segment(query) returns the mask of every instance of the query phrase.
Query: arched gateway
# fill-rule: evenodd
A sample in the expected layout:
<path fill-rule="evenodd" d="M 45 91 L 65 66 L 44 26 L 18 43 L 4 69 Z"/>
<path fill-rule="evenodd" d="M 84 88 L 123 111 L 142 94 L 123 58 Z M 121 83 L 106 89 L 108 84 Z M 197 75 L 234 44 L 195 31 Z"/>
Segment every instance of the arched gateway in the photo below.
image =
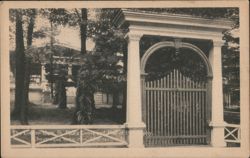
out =
<path fill-rule="evenodd" d="M 128 137 L 129 147 L 138 147 L 151 146 L 147 139 L 150 141 L 152 135 L 152 143 L 161 146 L 185 144 L 206 144 L 210 142 L 210 146 L 219 147 L 225 146 L 224 137 L 223 102 L 222 79 L 221 48 L 224 42 L 222 39 L 222 32 L 232 28 L 232 22 L 224 20 L 197 18 L 191 16 L 153 13 L 141 12 L 137 10 L 122 9 L 115 17 L 114 22 L 118 27 L 128 31 L 126 37 L 128 41 L 127 76 L 127 99 L 126 126 L 129 131 Z M 169 47 L 185 47 L 192 50 L 198 54 L 205 64 L 208 77 L 205 85 L 202 83 L 196 84 L 178 70 L 174 69 L 162 79 L 151 84 L 146 82 L 141 85 L 141 74 L 144 73 L 144 68 L 148 57 L 159 48 L 168 46 Z M 151 36 L 166 37 L 174 39 L 187 39 L 199 41 L 207 41 L 207 48 L 206 57 L 202 51 L 195 46 L 188 43 L 179 43 L 167 42 L 159 43 L 151 47 L 142 59 L 140 59 L 140 41 L 142 36 Z M 176 106 L 187 104 L 190 106 L 183 111 L 183 106 Z M 164 86 L 158 86 L 162 81 Z M 187 99 L 196 96 L 197 99 Z M 171 97 L 172 99 L 164 99 L 164 97 Z M 182 86 L 176 87 L 177 83 Z M 207 106 L 212 108 L 206 110 Z M 211 113 L 211 117 L 206 115 Z M 207 140 L 211 136 L 211 141 Z M 185 102 L 180 104 L 177 102 Z M 147 107 L 146 110 L 142 107 Z M 169 106 L 170 109 L 166 110 Z"/>
<path fill-rule="evenodd" d="M 144 144 L 147 146 L 195 145 L 196 144 L 208 144 L 210 139 L 210 131 L 207 129 L 210 118 L 209 111 L 211 104 L 208 100 L 211 95 L 209 89 L 211 89 L 211 85 L 207 82 L 212 76 L 212 69 L 209 61 L 205 54 L 199 48 L 192 44 L 183 42 L 175 42 L 165 41 L 154 44 L 146 51 L 141 60 L 142 84 L 142 98 L 143 120 L 146 125 L 146 130 L 144 138 Z M 147 62 L 151 56 L 163 47 L 169 47 L 173 48 L 180 53 L 190 53 L 188 52 L 178 50 L 184 48 L 191 50 L 198 55 L 200 59 L 205 66 L 207 79 L 200 81 L 195 81 L 181 73 L 179 69 L 173 67 L 166 75 L 147 80 L 147 75 L 146 68 Z M 169 53 L 168 51 L 163 53 Z M 195 60 L 191 58 L 190 60 Z"/>

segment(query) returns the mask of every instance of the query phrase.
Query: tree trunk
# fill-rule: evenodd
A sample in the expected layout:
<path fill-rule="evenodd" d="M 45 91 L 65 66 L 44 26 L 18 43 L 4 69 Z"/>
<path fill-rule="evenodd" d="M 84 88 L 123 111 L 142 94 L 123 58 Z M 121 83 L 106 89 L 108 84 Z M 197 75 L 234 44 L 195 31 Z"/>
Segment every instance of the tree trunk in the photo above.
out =
<path fill-rule="evenodd" d="M 59 87 L 58 92 L 58 101 L 59 105 L 57 106 L 61 109 L 63 109 L 67 108 L 67 102 L 66 93 L 65 84 L 65 80 L 61 79 L 57 82 L 59 82 L 58 85 L 58 89 Z"/>
<path fill-rule="evenodd" d="M 76 99 L 76 110 L 73 117 L 72 124 L 91 124 L 92 122 L 93 112 L 95 108 L 94 97 L 94 93 L 92 92 L 87 91 L 87 92 L 83 90 L 83 88 L 78 84 L 77 88 Z M 82 8 L 81 11 L 80 23 L 80 29 L 81 47 L 81 54 L 86 54 L 86 40 L 87 34 L 86 36 L 87 28 L 87 10 L 86 8 Z M 78 74 L 81 72 L 81 68 L 78 73 Z M 77 82 L 79 82 L 79 77 L 78 80 Z"/>
<path fill-rule="evenodd" d="M 78 117 L 77 115 L 81 109 L 80 104 L 80 96 L 81 96 L 83 95 L 79 93 L 81 93 L 81 87 L 79 86 L 75 87 L 77 88 L 76 92 L 75 103 L 76 108 L 74 114 L 73 115 L 72 124 L 79 124 Z M 77 72 L 80 73 L 80 72 L 81 71 Z"/>
<path fill-rule="evenodd" d="M 117 90 L 113 90 L 115 91 L 113 93 L 112 92 L 113 100 L 112 108 L 116 108 L 119 103 L 119 92 Z"/>
<path fill-rule="evenodd" d="M 31 56 L 30 58 L 28 53 L 25 57 L 25 63 L 24 70 L 25 68 L 24 75 L 24 90 L 22 102 L 22 106 L 20 110 L 20 118 L 21 124 L 23 124 L 27 125 L 28 123 L 28 117 L 29 99 L 29 91 L 31 67 Z M 29 49 L 32 44 L 32 38 L 34 27 L 36 12 L 36 10 L 35 9 L 31 9 L 30 19 L 29 22 L 27 30 L 27 49 Z"/>
<path fill-rule="evenodd" d="M 22 20 L 22 14 L 18 9 L 16 12 L 16 52 L 16 69 L 15 88 L 15 106 L 12 115 L 15 119 L 21 119 L 20 116 L 20 112 L 22 108 L 22 102 L 24 91 L 24 77 L 25 79 L 24 73 L 25 69 L 25 65 L 24 60 L 25 62 L 24 45 L 23 35 Z"/>
<path fill-rule="evenodd" d="M 28 114 L 29 94 L 30 74 L 31 59 L 27 56 L 25 58 L 24 47 L 23 33 L 22 22 L 22 14 L 20 11 L 16 11 L 16 84 L 15 103 L 15 107 L 13 113 L 14 116 L 18 119 L 19 119 L 21 124 L 23 124 L 27 125 L 28 123 Z M 32 44 L 32 36 L 34 27 L 36 11 L 35 9 L 31 9 L 32 13 L 30 16 L 30 19 L 28 27 L 27 36 L 27 48 L 29 48 Z"/>
<path fill-rule="evenodd" d="M 31 62 L 32 64 L 31 58 L 26 55 L 25 70 L 25 90 L 26 88 L 25 95 L 24 93 L 26 99 L 25 101 L 25 105 L 28 105 L 29 103 L 29 86 L 30 82 L 31 68 Z M 32 44 L 33 36 L 32 38 L 33 34 L 34 27 L 35 21 L 36 11 L 35 9 L 31 9 L 32 13 L 31 13 L 28 27 L 27 32 L 27 48 L 29 49 Z"/>
<path fill-rule="evenodd" d="M 51 83 L 50 85 L 51 93 L 51 97 L 52 101 L 54 97 L 54 93 L 53 78 L 52 80 L 53 76 L 53 70 L 54 72 L 53 65 L 53 57 L 54 51 L 53 46 L 54 42 L 53 29 L 53 24 L 51 20 L 50 21 L 51 30 L 50 39 L 50 47 L 52 54 L 50 54 L 50 66 L 51 64 L 50 70 Z"/>
<path fill-rule="evenodd" d="M 29 94 L 30 75 L 30 73 L 31 59 L 27 57 L 25 59 L 25 73 L 24 77 L 25 75 L 24 82 L 24 90 L 23 90 L 24 92 L 22 98 L 20 113 L 20 120 L 21 124 L 26 125 L 28 125 L 28 112 L 29 102 L 28 98 Z"/>
<path fill-rule="evenodd" d="M 35 22 L 36 10 L 34 9 L 30 9 L 32 10 L 32 14 L 31 14 L 29 23 L 28 27 L 27 36 L 27 47 L 30 47 L 32 45 L 32 41 L 33 37 L 32 39 L 34 27 Z"/>
<path fill-rule="evenodd" d="M 80 24 L 80 34 L 81 38 L 80 36 L 81 40 L 81 54 L 85 54 L 86 52 L 86 39 L 87 23 L 87 10 L 86 8 L 82 8 L 81 10 L 81 14 L 82 18 L 81 16 L 82 19 L 80 19 L 81 23 Z"/>
<path fill-rule="evenodd" d="M 91 96 L 91 100 L 92 104 L 91 104 L 93 112 L 96 110 L 95 106 L 94 93 L 91 93 L 90 96 Z"/>
<path fill-rule="evenodd" d="M 55 105 L 59 103 L 59 94 L 60 84 L 58 80 L 56 80 L 55 83 L 55 93 L 53 99 L 53 104 L 55 104 Z"/>

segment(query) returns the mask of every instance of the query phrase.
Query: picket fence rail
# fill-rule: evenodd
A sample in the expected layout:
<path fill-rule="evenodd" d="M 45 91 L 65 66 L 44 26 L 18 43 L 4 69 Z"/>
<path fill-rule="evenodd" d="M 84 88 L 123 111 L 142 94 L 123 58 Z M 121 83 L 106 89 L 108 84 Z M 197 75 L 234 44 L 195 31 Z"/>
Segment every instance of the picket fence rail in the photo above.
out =
<path fill-rule="evenodd" d="M 68 125 L 70 126 L 64 125 L 42 125 L 22 126 L 18 125 L 16 126 L 12 126 L 10 131 L 11 135 L 11 147 L 16 148 L 37 148 L 46 147 L 50 148 L 55 147 L 127 147 L 128 143 L 127 138 L 128 133 L 124 125 Z M 224 138 L 226 143 L 241 143 L 241 136 L 240 125 L 236 124 L 226 124 L 225 129 L 225 133 Z"/>
<path fill-rule="evenodd" d="M 126 147 L 127 145 L 126 137 L 127 133 L 123 125 L 74 125 L 66 126 L 58 125 L 50 126 L 11 126 L 11 147 L 25 147 L 29 148 L 50 147 L 109 147 L 107 146 L 114 147 Z"/>
<path fill-rule="evenodd" d="M 241 141 L 241 134 L 240 125 L 238 124 L 226 124 L 225 129 L 225 134 L 224 136 L 225 142 L 230 143 L 240 143 Z"/>

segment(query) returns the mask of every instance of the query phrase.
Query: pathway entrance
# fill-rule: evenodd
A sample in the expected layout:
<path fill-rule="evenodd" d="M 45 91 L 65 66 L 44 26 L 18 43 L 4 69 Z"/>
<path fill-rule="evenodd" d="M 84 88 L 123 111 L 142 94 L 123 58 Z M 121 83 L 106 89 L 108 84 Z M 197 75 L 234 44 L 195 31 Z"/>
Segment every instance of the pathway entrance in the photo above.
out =
<path fill-rule="evenodd" d="M 165 140 L 160 137 L 164 136 L 167 140 L 165 144 L 171 144 L 175 145 L 182 144 L 206 144 L 207 138 L 212 138 L 208 143 L 214 147 L 223 147 L 226 145 L 224 139 L 224 133 L 225 123 L 223 119 L 223 99 L 221 49 L 224 43 L 222 32 L 231 29 L 232 22 L 222 19 L 207 19 L 189 16 L 166 14 L 149 13 L 137 11 L 129 9 L 122 9 L 113 20 L 117 27 L 128 31 L 125 37 L 128 41 L 127 70 L 127 105 L 126 126 L 129 130 L 128 142 L 130 147 L 144 147 L 150 143 L 145 143 L 145 127 L 148 131 L 147 135 L 153 135 L 152 140 Z M 206 66 L 207 74 L 206 86 L 201 86 L 200 88 L 190 86 L 180 87 L 183 91 L 178 91 L 173 83 L 171 84 L 170 80 L 175 80 L 173 74 L 181 76 L 185 79 L 179 83 L 187 82 L 188 78 L 181 71 L 172 69 L 172 76 L 162 76 L 170 79 L 169 87 L 165 86 L 158 89 L 157 82 L 160 82 L 161 77 L 156 81 L 152 80 L 152 84 L 141 77 L 146 75 L 144 68 L 148 57 L 156 50 L 161 47 L 167 47 L 165 43 L 159 43 L 153 47 L 149 48 L 147 55 L 140 60 L 141 39 L 146 36 L 169 37 L 176 39 L 193 39 L 199 41 L 205 40 L 207 48 L 206 57 L 198 48 L 191 44 L 187 43 L 173 43 L 166 44 L 171 47 L 183 47 L 192 49 L 198 54 Z M 199 130 L 203 130 L 203 132 L 197 132 L 185 130 L 180 130 L 188 122 L 190 130 L 195 130 L 197 126 L 203 126 Z M 170 97 L 173 101 L 165 99 L 165 108 L 163 100 L 161 100 L 161 92 L 163 97 Z M 204 131 L 205 126 L 212 133 L 207 135 Z M 202 85 L 205 83 L 193 84 L 194 80 L 189 80 L 194 86 Z M 165 126 L 158 124 L 162 123 L 161 119 L 165 118 Z M 207 111 L 204 107 L 212 107 Z M 169 130 L 175 130 L 175 132 L 165 132 Z M 147 110 L 143 109 L 146 102 Z M 161 146 L 161 141 L 155 144 Z M 168 111 L 162 112 L 169 107 Z M 190 97 L 195 97 L 192 99 L 186 99 Z M 145 115 L 148 120 L 145 122 Z M 178 132 L 178 139 L 175 137 Z M 196 104 L 203 101 L 205 103 Z M 161 115 L 169 115 L 164 117 Z M 150 138 L 146 136 L 146 140 Z M 150 100 L 145 100 L 146 97 Z M 144 88 L 148 90 L 141 90 Z M 146 95 L 141 93 L 148 93 Z"/>
<path fill-rule="evenodd" d="M 185 145 L 204 145 L 209 143 L 210 137 L 210 129 L 207 128 L 210 119 L 209 111 L 211 104 L 208 99 L 211 95 L 211 91 L 209 91 L 212 85 L 207 82 L 207 78 L 212 74 L 211 70 L 211 66 L 205 53 L 193 44 L 182 42 L 179 40 L 158 42 L 152 46 L 146 51 L 141 60 L 141 70 L 144 75 L 142 78 L 142 95 L 143 99 L 142 106 L 144 112 L 143 119 L 146 125 L 146 132 L 144 138 L 144 144 L 147 146 L 162 146 Z"/>

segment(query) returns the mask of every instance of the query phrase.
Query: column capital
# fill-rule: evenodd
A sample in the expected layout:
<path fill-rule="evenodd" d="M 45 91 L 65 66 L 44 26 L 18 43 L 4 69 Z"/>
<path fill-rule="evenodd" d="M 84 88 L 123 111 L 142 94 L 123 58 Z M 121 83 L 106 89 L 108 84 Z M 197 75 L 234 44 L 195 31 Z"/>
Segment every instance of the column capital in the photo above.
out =
<path fill-rule="evenodd" d="M 143 35 L 144 34 L 134 33 L 128 33 L 125 35 L 125 39 L 129 41 L 139 41 Z"/>
<path fill-rule="evenodd" d="M 216 47 L 222 47 L 224 45 L 225 41 L 223 40 L 213 40 L 213 46 Z"/>

